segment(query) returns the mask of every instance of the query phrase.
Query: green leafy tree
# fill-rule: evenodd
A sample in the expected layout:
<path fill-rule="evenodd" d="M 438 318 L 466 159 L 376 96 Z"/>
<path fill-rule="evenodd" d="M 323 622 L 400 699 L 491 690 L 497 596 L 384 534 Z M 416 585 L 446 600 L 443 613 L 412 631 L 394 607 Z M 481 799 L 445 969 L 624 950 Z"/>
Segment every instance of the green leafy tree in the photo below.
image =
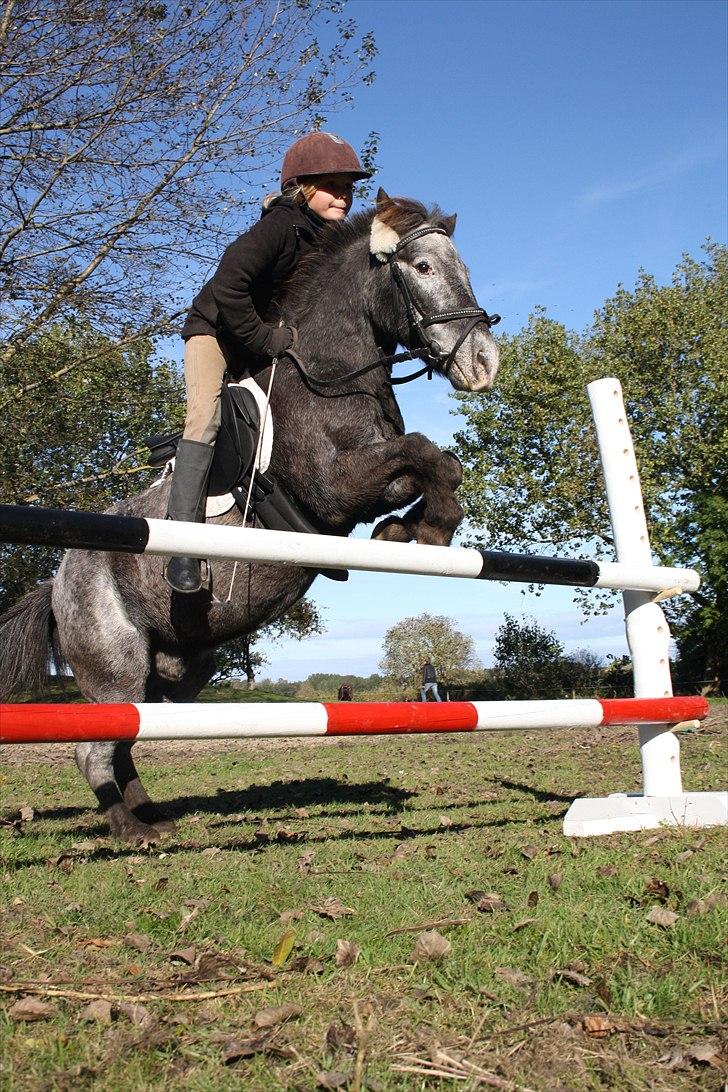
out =
<path fill-rule="evenodd" d="M 519 620 L 506 613 L 495 638 L 494 658 L 507 698 L 514 699 L 557 698 L 563 694 L 562 673 L 561 669 L 563 649 L 555 634 L 542 628 L 532 618 Z"/>
<path fill-rule="evenodd" d="M 583 335 L 576 335 L 538 310 L 521 333 L 502 339 L 502 368 L 493 394 L 459 396 L 467 427 L 457 435 L 458 452 L 466 468 L 462 498 L 472 530 L 471 540 L 477 544 L 538 552 L 613 557 L 608 511 L 585 387 L 593 379 L 615 375 L 622 385 L 635 446 L 654 553 L 660 564 L 698 567 L 703 586 L 694 597 L 672 600 L 666 609 L 682 655 L 689 655 L 724 688 L 728 677 L 728 326 L 728 248 L 708 242 L 700 261 L 685 255 L 668 285 L 659 286 L 650 274 L 641 273 L 633 292 L 619 286 Z M 605 599 L 590 593 L 591 610 Z"/>
<path fill-rule="evenodd" d="M 152 479 L 146 468 L 144 437 L 182 424 L 182 383 L 174 367 L 162 360 L 154 360 L 152 346 L 148 339 L 136 338 L 123 348 L 85 323 L 58 324 L 25 344 L 12 361 L 0 364 L 0 390 L 7 370 L 38 376 L 64 370 L 63 385 L 41 386 L 30 403 L 14 403 L 6 408 L 0 435 L 0 502 L 11 504 L 40 503 L 47 507 L 65 507 L 101 512 L 113 502 L 147 486 Z M 52 575 L 59 561 L 60 551 L 0 544 L 0 610 L 4 609 L 35 583 Z M 76 359 L 92 354 L 97 359 L 93 370 L 75 368 Z"/>
<path fill-rule="evenodd" d="M 325 631 L 323 618 L 317 605 L 309 599 L 303 598 L 286 615 L 255 632 L 229 642 L 216 651 L 217 671 L 213 681 L 220 682 L 245 674 L 249 689 L 254 689 L 256 682 L 256 673 L 269 659 L 260 649 L 255 647 L 258 642 L 264 639 L 275 642 L 285 638 L 302 640 Z"/>
<path fill-rule="evenodd" d="M 460 682 L 465 673 L 478 666 L 473 639 L 455 628 L 454 621 L 444 616 L 435 616 L 425 613 L 418 616 L 406 618 L 386 631 L 384 642 L 384 655 L 379 665 L 386 675 L 393 677 L 405 689 L 418 689 L 420 684 L 422 664 L 428 657 L 436 667 L 439 681 L 445 685 Z"/>

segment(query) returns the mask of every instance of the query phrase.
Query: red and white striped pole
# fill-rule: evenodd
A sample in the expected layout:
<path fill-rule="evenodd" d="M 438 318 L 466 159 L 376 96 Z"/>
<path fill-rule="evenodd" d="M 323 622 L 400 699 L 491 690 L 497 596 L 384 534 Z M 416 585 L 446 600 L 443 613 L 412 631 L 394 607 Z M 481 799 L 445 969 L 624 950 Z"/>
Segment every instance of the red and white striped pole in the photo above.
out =
<path fill-rule="evenodd" d="M 148 740 L 379 735 L 579 728 L 659 722 L 667 725 L 706 718 L 709 703 L 702 697 L 673 697 L 665 699 L 598 699 L 423 703 L 297 703 L 141 704 L 0 704 L 0 743 L 75 742 L 110 740 Z"/>

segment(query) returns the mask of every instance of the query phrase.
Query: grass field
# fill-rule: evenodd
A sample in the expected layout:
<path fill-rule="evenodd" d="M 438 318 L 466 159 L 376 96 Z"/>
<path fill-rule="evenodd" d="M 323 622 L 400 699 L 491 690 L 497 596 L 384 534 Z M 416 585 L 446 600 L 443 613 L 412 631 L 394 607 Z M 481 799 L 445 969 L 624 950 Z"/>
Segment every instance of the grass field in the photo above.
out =
<path fill-rule="evenodd" d="M 4 750 L 2 758 L 0 1021 L 2 1090 L 79 1089 L 305 1090 L 526 1089 L 719 1089 L 727 1078 L 728 1056 L 722 1025 L 726 1004 L 726 831 L 666 829 L 575 842 L 561 836 L 561 820 L 573 796 L 639 789 L 639 757 L 633 730 L 331 741 L 138 745 L 145 783 L 179 821 L 178 835 L 140 851 L 110 841 L 64 745 Z M 681 735 L 685 785 L 692 790 L 715 788 L 726 782 L 726 703 L 721 704 L 697 733 Z"/>

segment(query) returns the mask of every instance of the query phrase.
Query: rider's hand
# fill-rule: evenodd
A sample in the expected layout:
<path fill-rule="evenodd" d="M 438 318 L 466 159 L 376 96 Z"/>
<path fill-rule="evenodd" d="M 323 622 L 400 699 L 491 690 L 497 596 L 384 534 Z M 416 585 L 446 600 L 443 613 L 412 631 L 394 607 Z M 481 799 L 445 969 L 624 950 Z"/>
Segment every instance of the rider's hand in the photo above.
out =
<path fill-rule="evenodd" d="M 297 329 L 286 326 L 272 328 L 268 345 L 267 354 L 272 357 L 276 357 L 290 348 L 297 342 Z"/>

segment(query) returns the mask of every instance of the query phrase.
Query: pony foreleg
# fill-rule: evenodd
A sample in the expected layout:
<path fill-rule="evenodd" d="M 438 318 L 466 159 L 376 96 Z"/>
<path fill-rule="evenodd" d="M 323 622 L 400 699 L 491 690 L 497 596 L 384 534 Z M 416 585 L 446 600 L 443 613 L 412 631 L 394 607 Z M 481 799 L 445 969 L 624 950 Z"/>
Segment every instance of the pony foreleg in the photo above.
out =
<path fill-rule="evenodd" d="M 140 779 L 131 754 L 132 743 L 117 743 L 113 758 L 113 769 L 116 783 L 121 792 L 123 803 L 135 817 L 143 823 L 154 826 L 160 834 L 175 833 L 176 824 L 149 796 Z"/>
<path fill-rule="evenodd" d="M 113 836 L 129 844 L 158 841 L 162 832 L 155 826 L 144 821 L 133 814 L 123 797 L 122 792 L 116 780 L 115 753 L 120 744 L 112 743 L 81 743 L 76 746 L 76 762 L 79 769 L 88 782 L 96 797 Z"/>
<path fill-rule="evenodd" d="M 458 458 L 444 451 L 439 469 L 440 473 L 432 488 L 422 490 L 423 496 L 402 516 L 389 516 L 378 523 L 372 533 L 372 539 L 400 542 L 414 541 L 420 543 L 448 546 L 465 513 L 454 494 L 462 479 L 462 471 Z M 421 490 L 416 489 L 407 496 L 407 486 L 412 487 L 411 478 L 397 480 L 391 484 L 388 494 L 394 502 L 392 506 L 400 507 L 404 496 L 404 503 L 416 497 Z"/>

